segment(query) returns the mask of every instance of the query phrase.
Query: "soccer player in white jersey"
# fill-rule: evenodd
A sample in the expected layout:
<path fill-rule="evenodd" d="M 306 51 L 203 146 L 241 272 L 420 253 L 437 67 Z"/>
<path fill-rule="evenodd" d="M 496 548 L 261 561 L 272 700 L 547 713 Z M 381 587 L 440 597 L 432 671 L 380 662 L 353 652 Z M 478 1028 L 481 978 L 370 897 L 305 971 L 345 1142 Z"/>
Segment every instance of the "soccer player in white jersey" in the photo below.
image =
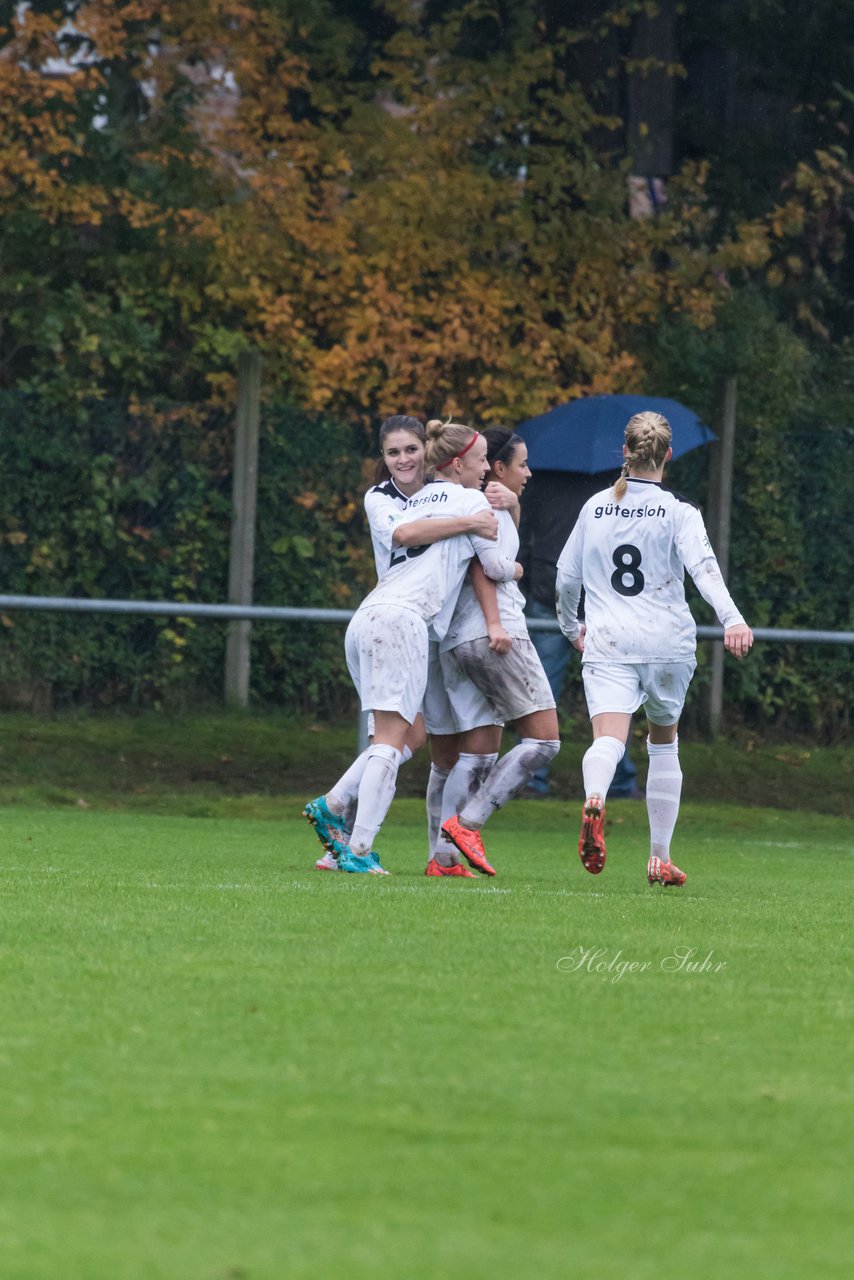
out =
<path fill-rule="evenodd" d="M 375 478 L 375 486 L 366 494 L 365 503 L 376 558 L 378 579 L 382 577 L 404 547 L 419 545 L 462 532 L 484 533 L 488 514 L 481 510 L 471 516 L 448 518 L 427 526 L 421 521 L 408 523 L 402 528 L 399 520 L 405 503 L 423 484 L 423 445 L 419 466 L 416 428 L 420 430 L 420 439 L 426 443 L 426 434 L 418 419 L 396 417 L 385 420 L 380 429 L 383 456 Z M 456 716 L 447 693 L 440 664 L 438 643 L 431 633 L 428 663 L 428 678 L 423 710 L 408 733 L 404 754 L 413 753 L 423 744 L 425 732 L 429 735 L 431 763 L 426 795 L 428 830 L 428 850 L 427 875 L 467 875 L 456 854 L 446 867 L 439 868 L 433 853 L 445 844 L 440 832 L 444 786 L 458 759 L 460 747 Z M 496 511 L 519 505 L 516 496 L 502 484 L 488 483 L 484 491 L 490 504 Z M 477 697 L 477 690 L 469 688 L 469 699 Z M 489 523 L 490 532 L 496 528 L 494 520 Z"/>
<path fill-rule="evenodd" d="M 670 860 L 670 845 L 679 810 L 682 781 L 678 752 L 678 723 L 696 663 L 696 627 L 684 596 L 685 569 L 724 627 L 724 647 L 739 660 L 747 655 L 754 638 L 727 590 L 698 509 L 661 486 L 664 467 L 672 455 L 670 425 L 662 415 L 645 411 L 632 417 L 625 428 L 624 464 L 616 485 L 593 496 L 583 508 L 557 564 L 557 611 L 562 631 L 582 656 L 583 680 L 594 740 L 582 763 L 585 793 L 579 851 L 583 866 L 594 875 L 605 867 L 604 798 L 624 751 L 633 713 L 643 704 L 647 716 L 649 767 L 646 796 L 651 845 L 646 877 L 650 883 L 681 887 L 687 878 Z M 577 619 L 581 587 L 585 590 L 585 624 Z"/>
<path fill-rule="evenodd" d="M 555 702 L 539 656 L 529 637 L 524 611 L 525 599 L 515 580 L 483 589 L 477 564 L 473 562 L 440 650 L 445 683 L 461 724 L 460 758 L 444 787 L 442 832 L 451 850 L 455 847 L 478 869 L 494 875 L 485 853 L 480 832 L 489 817 L 523 789 L 538 770 L 552 760 L 561 746 Z M 509 429 L 497 426 L 484 431 L 491 476 L 520 497 L 531 474 L 527 462 L 527 445 Z M 498 548 L 515 561 L 519 550 L 518 526 L 508 511 L 499 512 Z M 497 762 L 503 723 L 513 721 L 521 740 Z M 475 703 L 461 692 L 471 682 L 479 695 Z M 440 846 L 435 859 L 442 859 L 447 851 Z"/>
<path fill-rule="evenodd" d="M 372 844 L 391 804 L 407 731 L 419 712 L 427 683 L 428 627 L 439 640 L 444 635 L 470 560 L 477 554 L 487 575 L 496 580 L 511 580 L 518 571 L 515 562 L 497 550 L 493 541 L 469 534 L 457 534 L 451 538 L 407 547 L 395 560 L 375 589 L 365 598 L 348 626 L 345 642 L 347 662 L 364 710 L 373 712 L 375 731 L 359 780 L 357 809 L 348 848 L 339 855 L 339 867 L 342 871 L 375 873 L 382 870 Z M 436 469 L 438 478 L 409 499 L 400 520 L 403 526 L 415 520 L 468 516 L 489 507 L 479 488 L 487 469 L 485 440 L 473 428 L 460 424 L 431 421 L 427 428 L 426 466 Z"/>
<path fill-rule="evenodd" d="M 466 532 L 493 540 L 497 535 L 496 518 L 482 508 L 473 513 L 436 521 L 425 519 L 400 523 L 407 500 L 424 486 L 426 431 L 420 419 L 405 415 L 395 415 L 385 419 L 378 430 L 381 455 L 376 466 L 372 485 L 364 498 L 378 576 L 382 578 L 403 547 L 426 544 Z M 439 669 L 438 643 L 432 639 L 424 708 L 430 738 L 431 768 L 427 791 L 428 841 L 431 854 L 440 842 L 441 808 L 444 783 L 455 764 L 459 753 L 456 725 Z M 366 750 L 327 793 L 307 803 L 303 811 L 326 851 L 314 866 L 320 870 L 339 870 L 338 854 L 348 845 L 355 816 L 361 772 L 367 759 Z M 405 762 L 425 743 L 425 721 L 420 713 L 409 729 L 402 753 Z M 502 510 L 517 501 L 512 493 L 499 484 L 489 484 L 485 491 L 491 506 Z M 465 874 L 462 867 L 449 869 L 446 874 Z M 368 730 L 373 737 L 373 723 Z"/>

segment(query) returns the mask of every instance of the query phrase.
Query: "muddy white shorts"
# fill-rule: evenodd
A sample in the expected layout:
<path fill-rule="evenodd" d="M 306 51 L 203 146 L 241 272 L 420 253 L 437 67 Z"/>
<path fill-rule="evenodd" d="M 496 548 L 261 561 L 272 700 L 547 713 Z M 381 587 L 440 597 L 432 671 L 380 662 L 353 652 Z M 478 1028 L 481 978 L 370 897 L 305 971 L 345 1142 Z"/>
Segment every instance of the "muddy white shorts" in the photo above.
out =
<path fill-rule="evenodd" d="M 413 611 L 385 604 L 358 609 L 349 623 L 345 638 L 345 654 L 349 672 L 359 694 L 362 711 L 395 711 L 411 724 L 421 709 L 427 681 L 428 651 L 428 628 L 422 618 Z"/>
<path fill-rule="evenodd" d="M 696 668 L 696 661 L 675 663 L 648 663 L 644 664 L 622 663 L 589 663 L 582 666 L 583 684 L 590 717 L 606 713 L 619 713 L 631 715 L 642 706 L 650 723 L 662 726 L 672 725 L 680 718 L 691 679 Z"/>
<path fill-rule="evenodd" d="M 501 723 L 515 720 L 538 711 L 555 708 L 555 702 L 539 656 L 529 638 L 515 638 L 508 654 L 498 654 L 490 650 L 488 637 L 469 640 L 441 654 L 446 684 L 456 707 L 454 692 L 458 682 L 464 681 L 474 683 L 495 719 L 484 723 Z"/>
<path fill-rule="evenodd" d="M 469 681 L 453 691 L 453 698 L 446 682 L 445 675 L 440 658 L 438 641 L 431 640 L 429 648 L 428 677 L 423 709 L 426 731 L 432 735 L 451 735 L 486 724 L 496 723 L 493 712 L 474 685 Z"/>

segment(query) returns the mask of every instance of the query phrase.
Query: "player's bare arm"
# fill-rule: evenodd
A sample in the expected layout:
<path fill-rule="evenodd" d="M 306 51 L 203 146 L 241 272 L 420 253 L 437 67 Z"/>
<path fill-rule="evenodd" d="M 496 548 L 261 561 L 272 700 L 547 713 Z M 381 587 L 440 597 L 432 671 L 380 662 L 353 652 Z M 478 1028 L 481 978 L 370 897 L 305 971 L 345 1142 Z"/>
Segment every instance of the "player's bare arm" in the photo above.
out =
<path fill-rule="evenodd" d="M 518 529 L 521 513 L 521 508 L 518 495 L 499 481 L 491 481 L 485 486 L 484 495 L 495 510 L 506 510 L 510 513 Z"/>
<path fill-rule="evenodd" d="M 470 565 L 469 572 L 472 584 L 486 623 L 490 649 L 499 654 L 506 654 L 512 646 L 512 639 L 504 628 L 501 620 L 497 597 L 496 583 L 488 578 L 478 560 L 474 559 Z"/>
<path fill-rule="evenodd" d="M 399 524 L 395 528 L 391 539 L 394 545 L 403 547 L 428 545 L 454 536 L 468 534 L 496 542 L 498 535 L 498 522 L 491 510 L 483 509 L 470 514 L 459 516 L 445 516 L 429 517 Z"/>

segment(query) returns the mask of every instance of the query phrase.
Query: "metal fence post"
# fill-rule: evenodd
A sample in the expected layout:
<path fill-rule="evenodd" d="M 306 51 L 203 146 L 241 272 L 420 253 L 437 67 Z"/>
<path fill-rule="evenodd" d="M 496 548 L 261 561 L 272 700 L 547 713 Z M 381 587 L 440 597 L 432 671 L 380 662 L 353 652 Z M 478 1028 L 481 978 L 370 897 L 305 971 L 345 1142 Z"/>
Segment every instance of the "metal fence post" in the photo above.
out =
<path fill-rule="evenodd" d="M 724 580 L 728 579 L 732 501 L 732 485 L 736 415 L 737 378 L 729 377 L 723 382 L 719 441 L 712 446 L 712 471 L 710 487 L 710 522 L 709 533 Z M 711 651 L 708 712 L 709 732 L 714 737 L 719 733 L 722 719 L 725 650 L 722 642 L 714 642 Z"/>

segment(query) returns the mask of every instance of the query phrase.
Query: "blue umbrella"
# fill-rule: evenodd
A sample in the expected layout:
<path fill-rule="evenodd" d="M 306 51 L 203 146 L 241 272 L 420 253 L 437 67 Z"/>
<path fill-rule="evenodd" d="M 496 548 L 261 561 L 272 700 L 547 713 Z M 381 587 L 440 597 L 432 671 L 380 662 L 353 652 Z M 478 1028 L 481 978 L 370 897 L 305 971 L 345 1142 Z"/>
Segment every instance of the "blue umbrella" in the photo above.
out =
<path fill-rule="evenodd" d="M 573 401 L 524 422 L 515 429 L 528 446 L 528 462 L 532 469 L 556 470 L 593 474 L 621 467 L 625 425 L 634 414 L 644 411 L 658 412 L 668 419 L 673 432 L 673 459 L 677 458 L 693 449 L 716 439 L 714 434 L 695 413 L 678 402 L 667 398 L 630 395 L 600 395 Z"/>

